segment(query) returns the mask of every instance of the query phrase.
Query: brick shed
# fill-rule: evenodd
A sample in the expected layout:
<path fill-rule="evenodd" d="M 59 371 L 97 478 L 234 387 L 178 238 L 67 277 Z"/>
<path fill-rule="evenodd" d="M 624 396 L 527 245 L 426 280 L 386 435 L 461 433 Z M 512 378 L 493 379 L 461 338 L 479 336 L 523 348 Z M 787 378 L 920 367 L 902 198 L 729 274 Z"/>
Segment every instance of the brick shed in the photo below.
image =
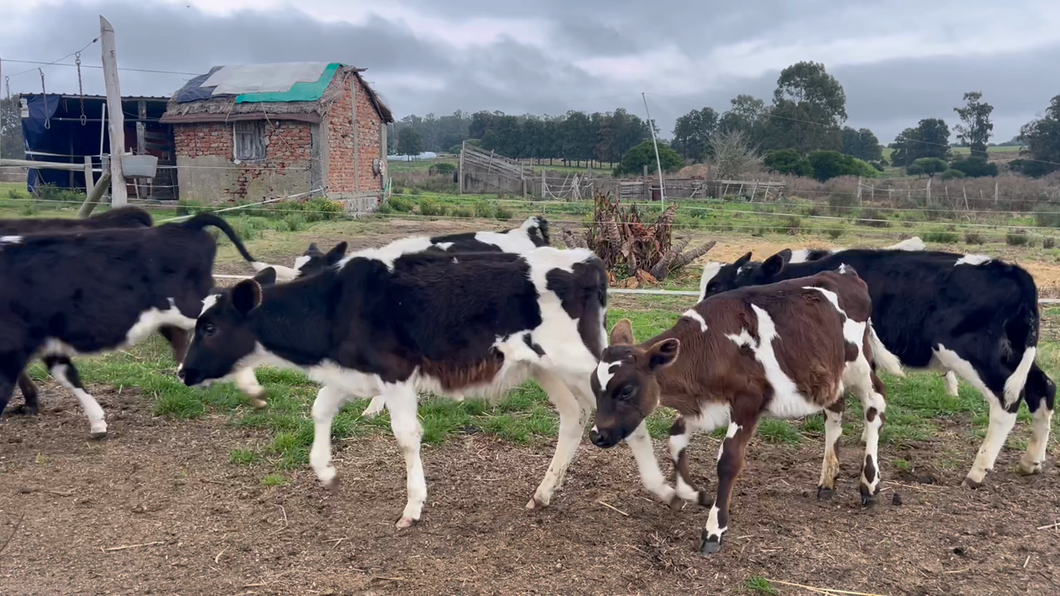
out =
<path fill-rule="evenodd" d="M 258 201 L 274 197 L 313 192 L 343 201 L 352 212 L 372 209 L 381 197 L 386 173 L 386 124 L 394 122 L 389 108 L 359 74 L 365 70 L 336 63 L 284 63 L 243 66 L 220 66 L 191 80 L 171 98 L 161 122 L 172 124 L 181 199 L 209 203 L 236 201 Z"/>

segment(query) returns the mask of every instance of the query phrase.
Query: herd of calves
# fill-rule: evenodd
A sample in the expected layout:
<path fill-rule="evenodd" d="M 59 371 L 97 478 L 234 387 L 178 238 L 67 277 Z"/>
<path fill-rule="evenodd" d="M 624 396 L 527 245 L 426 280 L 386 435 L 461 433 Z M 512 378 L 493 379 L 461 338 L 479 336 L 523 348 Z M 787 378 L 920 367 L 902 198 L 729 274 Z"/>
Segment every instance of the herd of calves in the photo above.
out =
<path fill-rule="evenodd" d="M 989 257 L 926 251 L 917 238 L 882 250 L 782 251 L 758 263 L 748 253 L 732 264 L 708 263 L 703 270 L 699 304 L 684 312 L 672 328 L 639 343 L 626 319 L 607 332 L 608 276 L 602 261 L 587 249 L 551 249 L 547 221 L 533 216 L 514 230 L 412 238 L 348 254 L 345 242 L 325 253 L 314 245 L 289 268 L 256 262 L 224 220 L 208 213 L 158 226 L 139 208 L 118 208 L 89 219 L 0 220 L 0 413 L 18 384 L 24 398 L 23 412 L 38 413 L 37 390 L 24 368 L 39 357 L 56 380 L 79 398 L 96 439 L 108 432 L 104 412 L 82 383 L 70 357 L 125 348 L 159 331 L 171 344 L 181 380 L 190 387 L 230 378 L 260 407 L 266 406 L 253 369 L 264 364 L 299 369 L 322 386 L 312 407 L 315 435 L 310 457 L 315 474 L 330 488 L 339 481 L 331 460 L 331 421 L 348 399 L 372 397 L 369 414 L 386 408 L 407 467 L 407 503 L 397 525 L 406 528 L 419 519 L 428 495 L 420 455 L 419 393 L 427 391 L 456 398 L 474 394 L 497 395 L 531 378 L 543 388 L 560 415 L 559 435 L 554 457 L 527 508 L 547 507 L 562 481 L 592 416 L 591 442 L 604 449 L 624 441 L 631 449 L 645 487 L 666 504 L 694 501 L 710 508 L 700 549 L 716 553 L 730 524 L 728 503 L 760 416 L 797 418 L 824 411 L 825 445 L 818 498 L 833 496 L 839 471 L 837 451 L 847 390 L 861 400 L 864 423 L 859 491 L 863 505 L 873 503 L 880 488 L 877 440 L 886 419 L 886 391 L 875 371 L 903 375 L 902 367 L 945 370 L 950 391 L 956 392 L 956 374 L 985 395 L 990 407 L 989 428 L 964 484 L 979 487 L 1014 425 L 1021 399 L 1033 414 L 1033 436 L 1018 466 L 1023 474 L 1042 471 L 1055 401 L 1055 385 L 1035 362 L 1039 325 L 1036 285 L 1025 269 Z M 718 483 L 713 497 L 695 488 L 686 451 L 693 433 L 728 428 L 717 455 Z M 212 275 L 216 244 L 206 227 L 220 228 L 258 273 L 228 289 L 216 289 Z M 676 472 L 668 483 L 656 460 L 644 420 L 661 404 L 679 412 L 668 441 Z"/>

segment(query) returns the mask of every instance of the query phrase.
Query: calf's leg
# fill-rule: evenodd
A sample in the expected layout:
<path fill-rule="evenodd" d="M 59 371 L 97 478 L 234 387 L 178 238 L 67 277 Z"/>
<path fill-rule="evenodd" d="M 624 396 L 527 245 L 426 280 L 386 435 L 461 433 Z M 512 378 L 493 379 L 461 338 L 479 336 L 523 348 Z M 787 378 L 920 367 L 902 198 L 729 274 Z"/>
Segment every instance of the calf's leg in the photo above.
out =
<path fill-rule="evenodd" d="M 265 393 L 264 389 L 258 382 L 253 368 L 249 368 L 242 369 L 234 375 L 234 380 L 238 388 L 250 398 L 255 408 L 264 408 L 267 404 L 263 397 Z"/>
<path fill-rule="evenodd" d="M 1055 385 L 1035 363 L 1031 369 L 1025 389 L 1025 399 L 1033 416 L 1032 429 L 1032 437 L 1026 451 L 1020 460 L 1018 470 L 1025 475 L 1041 473 L 1046 456 L 1052 418 L 1055 407 Z"/>
<path fill-rule="evenodd" d="M 757 415 L 740 417 L 734 415 L 733 421 L 729 425 L 728 432 L 719 449 L 718 464 L 718 483 L 717 492 L 709 514 L 707 522 L 702 534 L 701 552 L 706 555 L 720 551 L 723 534 L 728 530 L 730 520 L 729 509 L 733 487 L 745 463 L 746 446 L 754 432 L 757 422 Z"/>
<path fill-rule="evenodd" d="M 373 397 L 369 405 L 363 410 L 362 415 L 364 417 L 373 417 L 379 414 L 385 408 L 385 402 L 381 394 Z"/>
<path fill-rule="evenodd" d="M 817 499 L 830 499 L 835 495 L 836 481 L 839 475 L 840 469 L 838 457 L 838 440 L 842 433 L 842 420 L 845 403 L 844 398 L 841 394 L 839 398 L 825 409 L 825 448 L 821 474 L 817 494 Z"/>
<path fill-rule="evenodd" d="M 693 484 L 689 468 L 687 449 L 692 436 L 697 432 L 713 425 L 704 423 L 703 418 L 690 416 L 683 416 L 676 419 L 671 428 L 668 443 L 675 470 L 675 490 L 677 497 L 684 500 L 697 502 L 705 506 L 707 495 Z M 671 505 L 677 506 L 679 501 L 675 499 Z"/>
<path fill-rule="evenodd" d="M 178 327 L 165 325 L 159 328 L 160 334 L 170 343 L 174 360 L 178 364 L 183 362 L 188 348 L 188 331 Z"/>
<path fill-rule="evenodd" d="M 417 393 L 411 384 L 383 385 L 382 394 L 390 414 L 392 429 L 406 464 L 408 500 L 402 515 L 395 525 L 399 528 L 409 527 L 419 520 L 427 497 L 427 492 L 420 451 L 422 427 L 417 416 Z"/>
<path fill-rule="evenodd" d="M 78 371 L 69 358 L 65 356 L 53 355 L 42 358 L 49 369 L 53 377 L 68 390 L 72 392 L 78 399 L 90 423 L 90 438 L 95 439 L 103 439 L 107 433 L 107 425 L 105 419 L 105 413 L 94 397 L 87 392 L 82 385 Z"/>
<path fill-rule="evenodd" d="M 346 393 L 337 388 L 329 386 L 324 386 L 319 390 L 312 407 L 312 415 L 314 422 L 314 438 L 310 453 L 310 463 L 319 480 L 329 489 L 336 489 L 339 483 L 336 471 L 331 462 L 331 429 L 333 421 L 345 400 Z"/>
<path fill-rule="evenodd" d="M 560 419 L 559 435 L 555 453 L 544 478 L 536 490 L 534 496 L 526 505 L 526 509 L 548 506 L 556 488 L 562 485 L 566 471 L 576 454 L 589 415 L 581 405 L 571 389 L 564 381 L 548 371 L 540 370 L 535 373 L 535 378 L 547 394 L 559 413 Z"/>
<path fill-rule="evenodd" d="M 947 371 L 945 374 L 945 380 L 947 393 L 951 396 L 957 397 L 959 393 L 959 383 L 956 374 L 952 371 Z"/>
<path fill-rule="evenodd" d="M 662 502 L 668 504 L 672 507 L 676 507 L 680 503 L 673 487 L 669 486 L 666 482 L 655 455 L 651 438 L 644 421 L 625 440 L 635 459 L 643 486 Z"/>
<path fill-rule="evenodd" d="M 18 387 L 19 387 L 24 399 L 23 413 L 36 416 L 39 412 L 38 389 L 24 369 L 18 376 Z M 2 413 L 2 408 L 0 408 L 0 413 Z"/>

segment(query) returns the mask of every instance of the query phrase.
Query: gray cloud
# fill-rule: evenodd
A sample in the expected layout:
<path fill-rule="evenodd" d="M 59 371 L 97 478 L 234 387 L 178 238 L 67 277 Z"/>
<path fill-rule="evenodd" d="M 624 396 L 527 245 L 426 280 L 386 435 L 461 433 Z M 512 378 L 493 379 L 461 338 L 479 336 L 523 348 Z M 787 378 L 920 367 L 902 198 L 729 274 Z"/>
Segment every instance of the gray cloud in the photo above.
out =
<path fill-rule="evenodd" d="M 803 58 L 825 62 L 847 90 L 849 125 L 872 128 L 884 143 L 923 117 L 944 117 L 952 126 L 963 91 L 980 90 L 995 107 L 996 141 L 1008 140 L 1060 90 L 1046 74 L 1060 60 L 1060 32 L 1052 36 L 1046 24 L 1060 22 L 1060 7 L 1030 1 L 1023 11 L 998 12 L 994 3 L 944 1 L 927 5 L 906 0 L 898 5 L 850 2 L 840 5 L 822 0 L 797 5 L 779 0 L 737 3 L 715 0 L 690 5 L 684 0 L 626 1 L 587 0 L 574 4 L 552 0 L 533 3 L 486 0 L 398 0 L 358 23 L 316 20 L 295 8 L 232 12 L 220 17 L 180 3 L 162 5 L 111 0 L 101 3 L 39 6 L 18 19 L 0 40 L 0 57 L 51 61 L 98 35 L 98 13 L 106 14 L 117 30 L 121 66 L 199 73 L 214 65 L 309 60 L 336 60 L 368 68 L 367 78 L 376 84 L 400 117 L 412 113 L 489 110 L 559 114 L 571 109 L 606 110 L 622 107 L 643 115 L 640 91 L 648 91 L 653 115 L 667 132 L 678 115 L 706 105 L 723 112 L 736 94 L 747 93 L 769 100 L 780 68 Z M 189 76 L 125 71 L 121 74 L 124 94 L 169 95 Z M 46 67 L 48 91 L 76 92 L 73 68 Z M 447 38 L 445 23 L 473 28 L 482 21 L 485 41 L 471 44 Z M 40 79 L 35 71 L 12 78 L 12 91 L 39 91 Z M 102 93 L 101 71 L 85 70 L 87 93 Z M 99 64 L 98 44 L 85 51 L 85 64 Z M 925 17 L 911 24 L 903 7 L 918 7 Z M 5 62 L 4 72 L 13 74 L 32 66 Z M 310 11 L 323 5 L 307 0 L 298 6 Z M 979 18 L 989 32 L 967 26 Z M 343 16 L 341 5 L 333 5 L 335 16 Z"/>

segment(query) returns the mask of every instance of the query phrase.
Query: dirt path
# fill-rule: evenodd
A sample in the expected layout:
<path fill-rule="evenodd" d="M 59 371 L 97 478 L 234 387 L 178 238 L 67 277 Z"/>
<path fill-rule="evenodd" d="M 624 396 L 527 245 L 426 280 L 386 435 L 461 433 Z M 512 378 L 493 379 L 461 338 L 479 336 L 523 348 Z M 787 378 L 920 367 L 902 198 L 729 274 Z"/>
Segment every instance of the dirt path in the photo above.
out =
<path fill-rule="evenodd" d="M 602 452 L 584 443 L 564 487 L 548 510 L 528 513 L 523 507 L 547 466 L 552 445 L 524 449 L 472 434 L 423 452 L 430 495 L 423 522 L 412 530 L 398 531 L 392 525 L 404 503 L 404 467 L 392 438 L 379 436 L 348 441 L 336 453 L 343 486 L 335 495 L 318 486 L 308 469 L 287 471 L 288 486 L 264 487 L 260 478 L 275 471 L 269 464 L 242 467 L 229 463 L 230 449 L 257 445 L 263 436 L 227 427 L 222 418 L 183 422 L 152 417 L 146 398 L 126 390 L 121 396 L 95 388 L 111 418 L 112 437 L 103 442 L 86 442 L 87 425 L 75 402 L 52 388 L 43 398 L 48 412 L 37 419 L 7 418 L 0 433 L 0 545 L 13 536 L 0 556 L 0 594 L 15 596 L 134 594 L 358 594 L 748 594 L 744 582 L 753 575 L 815 586 L 882 594 L 1056 594 L 1060 589 L 1060 530 L 1035 530 L 1060 518 L 1060 472 L 1053 452 L 1045 475 L 1024 479 L 1011 472 L 1019 453 L 1007 450 L 984 488 L 974 493 L 957 485 L 976 448 L 960 429 L 900 452 L 880 450 L 885 478 L 903 483 L 887 485 L 875 510 L 860 511 L 856 486 L 856 436 L 845 439 L 840 493 L 833 502 L 817 502 L 815 492 L 821 446 L 812 438 L 796 449 L 753 442 L 748 470 L 735 491 L 732 526 L 723 553 L 705 560 L 695 550 L 706 511 L 690 505 L 676 514 L 646 498 L 627 449 Z M 695 444 L 693 468 L 704 479 L 712 478 L 716 441 L 704 435 Z M 897 457 L 914 462 L 917 472 L 899 476 L 890 463 Z M 779 594 L 807 593 L 777 584 Z M 599 504 L 602 500 L 628 516 Z"/>

